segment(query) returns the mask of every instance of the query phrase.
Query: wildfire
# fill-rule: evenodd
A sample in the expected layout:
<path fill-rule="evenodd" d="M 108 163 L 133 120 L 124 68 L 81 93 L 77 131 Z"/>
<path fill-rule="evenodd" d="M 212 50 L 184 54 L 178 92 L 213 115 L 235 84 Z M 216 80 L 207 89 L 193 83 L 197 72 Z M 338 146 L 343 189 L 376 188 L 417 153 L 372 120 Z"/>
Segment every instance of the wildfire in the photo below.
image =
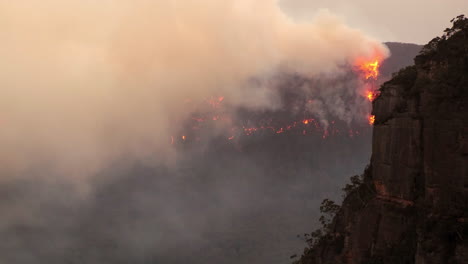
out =
<path fill-rule="evenodd" d="M 371 102 L 373 102 L 375 99 L 377 95 L 375 92 L 371 91 L 367 91 L 366 94 L 367 99 Z"/>
<path fill-rule="evenodd" d="M 377 80 L 379 76 L 380 72 L 380 67 L 382 62 L 385 57 L 384 54 L 379 53 L 381 52 L 376 51 L 372 56 L 368 57 L 358 57 L 354 62 L 355 68 L 361 75 L 363 79 L 368 80 Z"/>
<path fill-rule="evenodd" d="M 380 63 L 378 59 L 375 59 L 377 60 L 362 62 L 364 63 L 359 63 L 359 67 L 360 71 L 362 71 L 366 80 L 372 79 L 376 80 L 378 77 L 380 72 L 379 71 Z"/>
<path fill-rule="evenodd" d="M 373 125 L 375 122 L 375 115 L 371 115 L 368 117 L 368 121 L 370 125 Z"/>
<path fill-rule="evenodd" d="M 376 53 L 373 57 L 367 58 L 363 58 L 363 57 L 356 59 L 355 63 L 354 63 L 357 73 L 360 74 L 361 78 L 365 80 L 365 84 L 366 90 L 364 94 L 362 94 L 368 101 L 372 102 L 379 96 L 379 92 L 377 90 L 377 81 L 379 77 L 380 71 L 379 69 L 384 58 L 383 54 Z M 367 117 L 369 125 L 374 125 L 375 121 L 375 115 L 368 115 Z"/>
<path fill-rule="evenodd" d="M 198 112 L 193 114 L 190 118 L 191 125 L 186 127 L 192 131 L 190 134 L 180 134 L 177 136 L 171 136 L 170 143 L 175 144 L 185 142 L 189 143 L 202 140 L 193 133 L 204 133 L 205 129 L 210 129 L 216 123 L 223 122 L 231 127 L 229 134 L 225 135 L 225 140 L 236 142 L 235 139 L 256 134 L 260 135 L 264 134 L 271 135 L 292 134 L 306 136 L 321 133 L 323 139 L 340 134 L 347 131 L 341 131 L 335 127 L 335 121 L 332 120 L 329 127 L 325 127 L 316 119 L 308 117 L 292 120 L 286 123 L 276 124 L 270 120 L 262 120 L 262 125 L 257 126 L 251 123 L 247 126 L 240 124 L 236 124 L 229 115 L 223 111 L 224 107 L 222 103 L 225 99 L 223 96 L 206 98 L 206 101 L 212 110 L 205 112 Z M 373 100 L 377 94 L 369 90 L 365 95 L 369 100 Z M 352 131 L 348 133 L 350 137 L 359 136 L 359 131 Z M 369 116 L 369 123 L 373 124 L 374 118 Z M 306 101 L 311 103 L 311 100 Z"/>

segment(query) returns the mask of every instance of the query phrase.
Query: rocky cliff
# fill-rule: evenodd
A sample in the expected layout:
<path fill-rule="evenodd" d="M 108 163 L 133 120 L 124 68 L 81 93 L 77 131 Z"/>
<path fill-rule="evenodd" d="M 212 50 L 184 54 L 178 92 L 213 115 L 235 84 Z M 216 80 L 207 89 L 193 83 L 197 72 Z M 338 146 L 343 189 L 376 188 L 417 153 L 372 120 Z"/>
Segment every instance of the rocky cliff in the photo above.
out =
<path fill-rule="evenodd" d="M 307 264 L 350 263 L 360 264 L 414 263 L 419 264 L 468 263 L 468 19 L 462 16 L 455 18 L 453 28 L 446 30 L 444 36 L 432 40 L 415 59 L 415 65 L 402 70 L 380 88 L 381 95 L 373 102 L 373 113 L 375 117 L 371 163 L 366 170 L 359 185 L 351 189 L 330 224 L 324 226 L 325 234 L 314 241 L 297 263 Z"/>

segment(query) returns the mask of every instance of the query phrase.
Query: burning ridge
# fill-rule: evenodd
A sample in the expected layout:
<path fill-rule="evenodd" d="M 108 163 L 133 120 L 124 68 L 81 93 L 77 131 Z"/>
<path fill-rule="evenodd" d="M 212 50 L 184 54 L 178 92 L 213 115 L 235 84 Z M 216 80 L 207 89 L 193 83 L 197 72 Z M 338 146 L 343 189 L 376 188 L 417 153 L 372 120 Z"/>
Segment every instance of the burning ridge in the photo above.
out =
<path fill-rule="evenodd" d="M 190 109 L 195 109 L 188 119 L 183 121 L 183 129 L 171 136 L 171 144 L 187 144 L 191 142 L 201 142 L 210 138 L 213 131 L 227 142 L 237 142 L 241 139 L 245 139 L 251 136 L 268 136 L 291 135 L 313 136 L 325 139 L 335 136 L 346 136 L 351 138 L 360 136 L 363 130 L 367 130 L 369 126 L 363 124 L 362 120 L 366 120 L 369 125 L 373 125 L 375 118 L 370 112 L 370 108 L 362 117 L 358 117 L 350 123 L 334 118 L 325 120 L 314 112 L 311 106 L 316 103 L 314 96 L 310 95 L 307 90 L 299 89 L 306 83 L 315 82 L 305 78 L 288 76 L 279 89 L 283 108 L 274 110 L 255 110 L 239 107 L 233 109 L 229 102 L 229 98 L 220 95 L 207 98 L 201 107 L 190 99 L 186 99 L 183 103 Z M 369 60 L 357 59 L 351 73 L 346 77 L 347 81 L 358 80 L 361 86 L 356 88 L 365 91 L 351 96 L 343 96 L 346 104 L 350 104 L 357 99 L 360 104 L 367 105 L 375 100 L 379 95 L 377 88 L 379 80 L 379 68 L 383 57 L 378 56 Z"/>

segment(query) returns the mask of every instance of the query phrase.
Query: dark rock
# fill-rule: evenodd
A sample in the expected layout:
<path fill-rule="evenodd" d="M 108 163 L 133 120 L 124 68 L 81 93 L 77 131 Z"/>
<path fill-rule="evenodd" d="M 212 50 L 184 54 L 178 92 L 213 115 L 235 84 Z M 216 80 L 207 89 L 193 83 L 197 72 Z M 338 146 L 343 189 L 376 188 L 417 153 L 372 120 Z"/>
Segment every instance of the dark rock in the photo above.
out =
<path fill-rule="evenodd" d="M 375 119 L 371 164 L 365 173 L 364 181 L 358 189 L 348 194 L 333 221 L 331 230 L 318 244 L 307 250 L 297 263 L 308 264 L 346 263 L 367 264 L 414 263 L 419 264 L 468 263 L 468 40 L 468 19 L 461 16 L 454 21 L 454 27 L 446 32 L 445 36 L 432 40 L 415 59 L 416 65 L 405 68 L 382 86 L 380 96 L 374 101 L 373 112 Z"/>

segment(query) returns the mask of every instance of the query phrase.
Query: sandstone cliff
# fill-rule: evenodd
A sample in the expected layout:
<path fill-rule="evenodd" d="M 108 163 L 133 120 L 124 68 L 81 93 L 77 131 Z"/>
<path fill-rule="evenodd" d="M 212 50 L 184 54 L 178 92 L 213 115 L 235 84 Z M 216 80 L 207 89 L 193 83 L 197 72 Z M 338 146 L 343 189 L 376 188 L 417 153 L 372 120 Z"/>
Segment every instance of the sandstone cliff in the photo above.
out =
<path fill-rule="evenodd" d="M 362 184 L 350 191 L 333 221 L 327 228 L 327 233 L 308 249 L 297 263 L 307 264 L 318 263 L 375 263 L 415 263 L 419 264 L 468 263 L 468 19 L 460 15 L 454 22 L 454 27 L 446 30 L 444 36 L 430 42 L 415 59 L 415 65 L 402 70 L 381 87 L 381 95 L 372 103 L 375 121 L 371 162 L 363 175 Z"/>

